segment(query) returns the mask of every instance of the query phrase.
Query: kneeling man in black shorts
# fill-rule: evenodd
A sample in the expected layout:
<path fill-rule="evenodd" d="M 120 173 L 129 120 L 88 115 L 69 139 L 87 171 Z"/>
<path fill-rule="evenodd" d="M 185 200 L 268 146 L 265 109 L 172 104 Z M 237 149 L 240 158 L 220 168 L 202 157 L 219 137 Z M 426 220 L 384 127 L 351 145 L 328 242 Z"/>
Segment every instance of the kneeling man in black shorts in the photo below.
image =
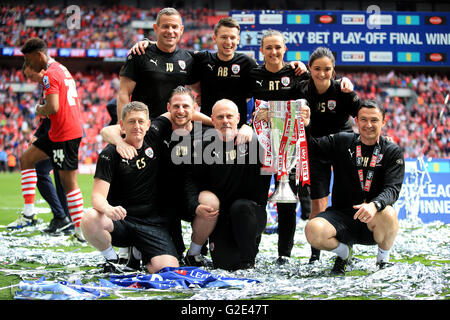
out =
<path fill-rule="evenodd" d="M 149 130 L 150 125 L 149 114 L 147 106 L 140 102 L 135 101 L 128 104 L 123 108 L 120 123 L 121 128 L 125 133 L 124 141 L 135 147 L 138 155 L 130 160 L 122 158 L 116 150 L 115 145 L 109 145 L 100 153 L 95 173 L 92 196 L 93 209 L 86 211 L 81 223 L 82 229 L 87 241 L 101 252 L 106 259 L 105 272 L 119 271 L 117 265 L 118 257 L 112 246 L 123 247 L 135 247 L 141 254 L 142 261 L 150 273 L 154 273 L 165 267 L 178 267 L 177 253 L 168 229 L 168 218 L 158 213 L 156 203 L 156 178 L 161 156 L 162 140 L 156 134 Z"/>
<path fill-rule="evenodd" d="M 398 231 L 398 219 L 397 214 L 392 205 L 398 198 L 404 178 L 405 167 L 403 153 L 399 146 L 387 140 L 381 136 L 381 130 L 385 123 L 385 111 L 382 106 L 371 100 L 362 101 L 355 119 L 360 134 L 343 132 L 319 138 L 315 138 L 310 135 L 307 126 L 308 147 L 321 154 L 325 159 L 330 159 L 333 165 L 334 177 L 332 196 L 332 205 L 307 223 L 305 229 L 306 237 L 311 246 L 318 249 L 332 251 L 338 255 L 331 273 L 334 275 L 345 274 L 345 269 L 351 258 L 353 244 L 372 245 L 378 245 L 377 264 L 380 269 L 389 265 L 389 254 Z M 309 108 L 304 115 L 305 125 L 309 122 Z"/>
<path fill-rule="evenodd" d="M 227 270 L 249 269 L 254 267 L 256 256 L 259 251 L 259 245 L 267 220 L 266 207 L 271 176 L 262 174 L 261 147 L 255 134 L 250 141 L 242 143 L 237 143 L 238 125 L 240 117 L 238 109 L 235 103 L 227 99 L 221 99 L 214 104 L 211 118 L 215 129 L 210 137 L 204 139 L 202 149 L 196 152 L 196 158 L 192 165 L 187 168 L 185 183 L 189 209 L 193 216 L 204 210 L 203 205 L 219 211 L 217 222 L 213 231 L 209 237 L 209 246 L 214 267 Z"/>

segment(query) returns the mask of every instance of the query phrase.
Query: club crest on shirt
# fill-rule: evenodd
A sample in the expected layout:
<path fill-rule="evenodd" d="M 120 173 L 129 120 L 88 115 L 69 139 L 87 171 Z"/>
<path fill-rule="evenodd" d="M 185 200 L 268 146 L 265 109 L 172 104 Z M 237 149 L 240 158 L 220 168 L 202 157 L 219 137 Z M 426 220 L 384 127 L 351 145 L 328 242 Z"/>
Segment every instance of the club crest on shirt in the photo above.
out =
<path fill-rule="evenodd" d="M 43 78 L 43 85 L 45 89 L 49 89 L 50 88 L 50 84 L 49 79 L 47 75 L 46 74 Z"/>
<path fill-rule="evenodd" d="M 330 111 L 334 110 L 336 106 L 336 101 L 334 100 L 328 100 L 327 106 Z"/>
<path fill-rule="evenodd" d="M 145 154 L 151 159 L 154 157 L 154 153 L 152 148 L 150 147 L 149 147 L 145 150 Z"/>
<path fill-rule="evenodd" d="M 184 70 L 186 68 L 186 64 L 184 60 L 178 60 L 178 63 L 181 69 Z"/>
<path fill-rule="evenodd" d="M 282 85 L 286 87 L 287 86 L 290 84 L 290 78 L 286 76 L 284 77 L 282 77 L 281 80 Z"/>
<path fill-rule="evenodd" d="M 383 154 L 379 154 L 377 158 L 376 164 L 377 162 L 377 164 L 380 163 L 383 157 Z"/>
<path fill-rule="evenodd" d="M 238 74 L 240 71 L 240 65 L 237 64 L 233 64 L 231 69 L 234 74 Z"/>

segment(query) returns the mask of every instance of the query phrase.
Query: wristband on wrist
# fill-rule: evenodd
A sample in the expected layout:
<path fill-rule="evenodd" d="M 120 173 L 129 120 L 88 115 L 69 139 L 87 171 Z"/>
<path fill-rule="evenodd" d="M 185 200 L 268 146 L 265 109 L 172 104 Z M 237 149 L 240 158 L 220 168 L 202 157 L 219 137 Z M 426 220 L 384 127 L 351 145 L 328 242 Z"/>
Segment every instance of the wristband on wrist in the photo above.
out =
<path fill-rule="evenodd" d="M 373 201 L 374 204 L 377 210 L 377 212 L 380 212 L 382 210 L 382 206 L 380 202 L 378 201 Z"/>

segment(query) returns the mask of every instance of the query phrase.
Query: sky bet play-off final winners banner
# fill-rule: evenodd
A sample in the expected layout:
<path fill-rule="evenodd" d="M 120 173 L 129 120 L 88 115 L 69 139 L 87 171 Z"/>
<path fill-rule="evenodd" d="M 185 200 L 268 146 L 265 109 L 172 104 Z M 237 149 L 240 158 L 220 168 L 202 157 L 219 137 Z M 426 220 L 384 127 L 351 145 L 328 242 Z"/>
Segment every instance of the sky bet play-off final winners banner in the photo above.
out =
<path fill-rule="evenodd" d="M 260 50 L 261 38 L 264 30 L 273 29 L 283 32 L 288 50 L 285 56 L 287 61 L 300 60 L 307 64 L 310 55 L 317 47 L 322 46 L 330 48 L 336 56 L 336 66 L 409 66 L 450 67 L 450 12 L 382 12 L 378 6 L 369 6 L 367 12 L 349 11 L 274 11 L 270 10 L 256 11 L 230 11 L 230 15 L 241 24 L 241 39 L 238 51 L 250 54 L 261 64 L 263 59 Z M 419 217 L 424 223 L 438 220 L 450 224 L 450 159 L 406 159 L 405 179 L 399 199 L 395 205 L 398 210 L 400 219 L 410 216 Z M 277 210 L 269 203 L 269 211 L 275 218 Z"/>
<path fill-rule="evenodd" d="M 260 64 L 263 60 L 259 50 L 263 30 L 270 29 L 281 31 L 284 35 L 288 49 L 286 56 L 286 61 L 300 60 L 306 63 L 310 55 L 317 47 L 322 46 L 328 47 L 335 53 L 337 66 L 343 65 L 354 66 L 362 65 L 367 66 L 450 66 L 449 54 L 450 42 L 450 12 L 383 12 L 378 5 L 370 5 L 366 12 L 360 11 L 274 11 L 270 10 L 258 11 L 230 11 L 230 15 L 240 23 L 241 29 L 241 42 L 238 50 L 252 52 Z"/>

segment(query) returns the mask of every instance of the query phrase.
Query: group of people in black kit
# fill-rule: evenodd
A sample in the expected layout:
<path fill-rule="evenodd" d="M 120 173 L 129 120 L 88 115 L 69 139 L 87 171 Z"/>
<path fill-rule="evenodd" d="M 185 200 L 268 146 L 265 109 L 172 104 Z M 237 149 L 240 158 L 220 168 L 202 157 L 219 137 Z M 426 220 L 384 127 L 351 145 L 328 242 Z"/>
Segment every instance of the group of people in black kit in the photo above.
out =
<path fill-rule="evenodd" d="M 266 208 L 271 176 L 262 172 L 261 153 L 263 149 L 247 117 L 247 101 L 251 98 L 268 101 L 307 100 L 309 105 L 300 110 L 306 127 L 311 173 L 311 188 L 295 186 L 295 173 L 289 173 L 291 187 L 298 195 L 304 217 L 310 216 L 304 230 L 312 251 L 310 263 L 320 259 L 320 250 L 333 251 L 337 256 L 331 273 L 342 275 L 351 259 L 353 244 L 378 245 L 377 263 L 381 269 L 389 265 L 389 254 L 398 230 L 397 214 L 391 205 L 397 200 L 403 180 L 404 164 L 402 152 L 398 146 L 380 135 L 386 117 L 383 107 L 374 101 L 361 101 L 347 78 L 335 81 L 335 61 L 330 49 L 320 47 L 311 54 L 307 68 L 302 62 L 284 63 L 286 47 L 282 33 L 271 29 L 263 35 L 260 46 L 265 62 L 260 66 L 251 58 L 236 51 L 239 41 L 240 25 L 232 18 L 222 18 L 215 27 L 213 36 L 218 52 L 195 52 L 177 48 L 183 29 L 182 18 L 176 9 L 166 8 L 159 11 L 154 28 L 157 42 L 145 40 L 135 45 L 120 72 L 120 86 L 117 101 L 118 124 L 104 127 L 100 134 L 109 144 L 100 154 L 95 173 L 92 198 L 93 208 L 85 212 L 81 224 L 85 239 L 101 252 L 106 260 L 105 271 L 125 270 L 113 246 L 130 247 L 127 268 L 138 269 L 144 266 L 151 274 L 165 267 L 178 267 L 181 263 L 193 266 L 209 266 L 229 270 L 245 269 L 254 267 L 260 241 L 267 222 Z M 293 246 L 296 223 L 296 204 L 278 204 L 278 263 L 288 263 Z M 185 256 L 181 221 L 190 222 L 192 229 L 191 243 Z M 332 169 L 334 174 L 332 205 L 327 208 Z M 359 133 L 353 133 L 351 115 L 355 120 Z M 208 246 L 212 262 L 205 257 Z M 262 112 L 258 115 L 264 120 L 267 113 Z"/>

